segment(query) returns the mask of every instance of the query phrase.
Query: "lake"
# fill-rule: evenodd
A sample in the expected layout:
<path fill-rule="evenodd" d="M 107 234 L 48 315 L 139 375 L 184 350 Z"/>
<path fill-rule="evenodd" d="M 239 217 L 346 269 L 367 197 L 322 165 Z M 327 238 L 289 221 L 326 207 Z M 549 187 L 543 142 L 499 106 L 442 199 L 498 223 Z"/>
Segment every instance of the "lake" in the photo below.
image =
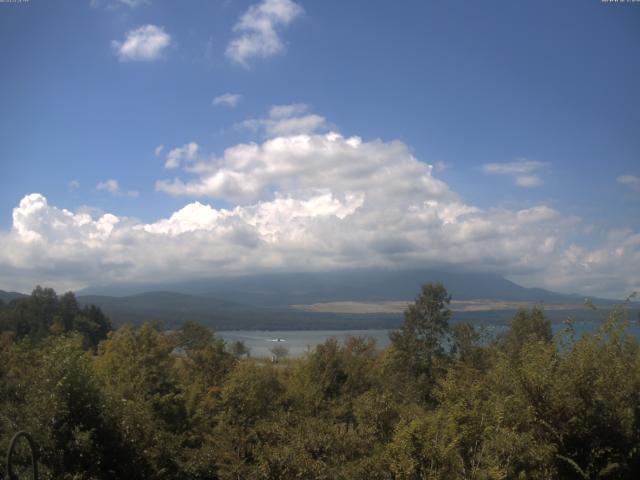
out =
<path fill-rule="evenodd" d="M 240 340 L 249 348 L 252 357 L 271 357 L 270 349 L 277 345 L 287 347 L 289 357 L 299 357 L 304 355 L 309 348 L 313 348 L 317 345 L 323 343 L 329 338 L 333 337 L 342 342 L 350 337 L 361 336 L 373 337 L 376 341 L 378 348 L 385 348 L 389 342 L 388 334 L 390 330 L 311 330 L 307 331 L 225 331 L 215 332 L 228 343 Z"/>
<path fill-rule="evenodd" d="M 262 358 L 271 356 L 270 349 L 277 345 L 286 347 L 289 357 L 299 357 L 304 355 L 307 351 L 324 342 L 329 338 L 334 337 L 342 343 L 350 337 L 367 336 L 375 339 L 378 348 L 383 349 L 389 345 L 389 329 L 381 329 L 377 330 L 330 330 L 284 331 L 222 331 L 216 332 L 228 343 L 240 340 L 249 348 L 252 357 Z M 586 333 L 595 331 L 599 324 L 598 322 L 576 322 L 574 326 L 578 337 Z M 487 325 L 485 330 L 489 336 L 495 335 L 506 329 L 505 325 Z M 636 338 L 640 339 L 640 325 L 635 321 L 628 329 Z M 555 334 L 563 328 L 564 324 L 553 324 L 552 328 Z"/>

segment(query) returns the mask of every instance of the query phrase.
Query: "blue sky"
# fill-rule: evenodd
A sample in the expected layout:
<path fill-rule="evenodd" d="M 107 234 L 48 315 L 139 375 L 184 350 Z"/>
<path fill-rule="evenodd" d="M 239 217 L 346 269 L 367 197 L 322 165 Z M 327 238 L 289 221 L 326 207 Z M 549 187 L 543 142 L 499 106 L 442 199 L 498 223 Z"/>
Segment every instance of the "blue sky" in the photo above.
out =
<path fill-rule="evenodd" d="M 6 244 L 0 260 L 0 287 L 26 289 L 33 283 L 53 282 L 63 289 L 126 279 L 183 278 L 261 270 L 301 270 L 376 265 L 399 267 L 442 262 L 460 267 L 498 271 L 526 285 L 621 296 L 640 286 L 637 266 L 640 261 L 640 63 L 640 4 L 591 1 L 385 2 L 381 1 L 313 2 L 284 0 L 175 2 L 155 0 L 40 1 L 0 4 L 0 106 L 0 241 Z M 149 259 L 141 250 L 150 243 L 182 267 Z M 267 143 L 303 136 L 309 143 L 301 151 L 298 144 L 269 150 Z M 249 160 L 224 150 L 255 144 L 261 152 Z M 118 226 L 106 233 L 99 223 L 106 213 L 115 216 Z M 176 167 L 167 168 L 170 151 L 195 143 L 195 152 L 175 151 Z M 158 226 L 177 212 L 177 226 L 163 230 Z M 356 135 L 361 142 L 353 153 L 346 140 Z M 387 210 L 388 196 L 403 200 Z M 389 171 L 389 183 L 374 180 Z"/>

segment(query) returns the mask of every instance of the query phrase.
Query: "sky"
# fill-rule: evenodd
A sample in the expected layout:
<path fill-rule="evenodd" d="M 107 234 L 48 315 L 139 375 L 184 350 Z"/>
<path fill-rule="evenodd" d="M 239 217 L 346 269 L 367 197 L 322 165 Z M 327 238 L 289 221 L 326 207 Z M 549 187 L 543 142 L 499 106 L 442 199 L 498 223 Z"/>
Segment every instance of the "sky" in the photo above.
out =
<path fill-rule="evenodd" d="M 592 0 L 451 2 L 429 1 L 192 0 L 181 2 L 154 0 L 24 0 L 0 3 L 0 285 L 0 289 L 30 291 L 37 283 L 63 290 L 121 282 L 176 281 L 226 275 L 368 267 L 401 268 L 432 267 L 494 272 L 527 286 L 621 299 L 640 287 L 640 3 Z"/>

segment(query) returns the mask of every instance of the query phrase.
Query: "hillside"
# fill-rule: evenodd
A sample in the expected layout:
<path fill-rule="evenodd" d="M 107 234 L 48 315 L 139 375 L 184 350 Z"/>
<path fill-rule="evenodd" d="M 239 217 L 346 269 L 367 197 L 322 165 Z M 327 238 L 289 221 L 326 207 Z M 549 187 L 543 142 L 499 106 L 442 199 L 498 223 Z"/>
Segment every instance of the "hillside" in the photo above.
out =
<path fill-rule="evenodd" d="M 118 284 L 88 288 L 78 292 L 79 301 L 83 304 L 97 304 L 117 323 L 159 320 L 169 327 L 179 325 L 186 320 L 198 321 L 220 330 L 229 329 L 333 329 L 394 328 L 402 321 L 402 303 L 414 299 L 423 283 L 441 281 L 453 296 L 454 320 L 472 321 L 478 323 L 501 323 L 507 321 L 518 307 L 538 303 L 548 305 L 548 316 L 556 322 L 571 316 L 578 319 L 594 319 L 594 314 L 583 307 L 584 297 L 557 293 L 537 288 L 525 288 L 498 275 L 477 273 L 428 270 L 399 271 L 374 269 L 332 272 L 271 274 L 210 279 L 170 284 Z M 609 307 L 614 302 L 607 300 L 596 300 L 603 307 Z M 394 308 L 377 308 L 375 304 L 383 304 L 391 302 Z M 344 309 L 345 302 L 356 307 Z"/>
<path fill-rule="evenodd" d="M 96 295 L 125 296 L 154 291 L 165 291 L 223 299 L 227 301 L 258 306 L 287 306 L 293 304 L 304 304 L 341 301 L 377 301 L 412 300 L 417 294 L 421 284 L 441 281 L 456 300 L 491 299 L 499 300 L 556 303 L 574 303 L 583 301 L 584 297 L 577 295 L 568 295 L 537 288 L 525 288 L 498 275 L 473 272 L 457 272 L 442 270 L 407 270 L 359 269 L 313 273 L 287 273 L 213 278 L 177 283 L 122 283 L 91 287 L 78 291 L 78 295 Z"/>
<path fill-rule="evenodd" d="M 189 320 L 198 322 L 218 330 L 260 330 L 296 329 L 300 330 L 329 329 L 395 328 L 401 320 L 401 315 L 394 314 L 350 315 L 308 312 L 282 307 L 243 305 L 206 296 L 190 295 L 172 292 L 146 292 L 146 293 L 122 297 L 116 297 L 101 295 L 79 295 L 78 300 L 81 305 L 96 304 L 110 317 L 114 324 L 119 325 L 125 323 L 140 323 L 144 321 L 161 321 L 166 328 L 175 328 Z"/>
<path fill-rule="evenodd" d="M 16 292 L 9 292 L 1 290 L 0 291 L 0 300 L 6 303 L 10 302 L 12 300 L 25 297 L 26 295 L 22 293 Z"/>

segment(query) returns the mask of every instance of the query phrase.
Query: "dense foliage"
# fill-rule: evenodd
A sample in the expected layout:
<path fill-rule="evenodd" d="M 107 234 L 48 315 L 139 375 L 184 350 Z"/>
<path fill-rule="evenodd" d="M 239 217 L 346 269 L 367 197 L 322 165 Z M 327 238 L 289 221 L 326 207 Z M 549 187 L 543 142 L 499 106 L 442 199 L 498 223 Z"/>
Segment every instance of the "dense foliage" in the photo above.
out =
<path fill-rule="evenodd" d="M 23 429 L 31 431 L 39 446 L 43 478 L 62 479 L 624 479 L 640 478 L 640 350 L 637 339 L 626 332 L 627 321 L 624 308 L 611 313 L 596 332 L 577 338 L 570 323 L 555 337 L 541 308 L 517 312 L 508 331 L 497 338 L 487 340 L 470 324 L 450 325 L 449 296 L 442 285 L 425 285 L 415 303 L 406 310 L 403 327 L 391 335 L 391 346 L 380 352 L 370 338 L 353 338 L 342 344 L 331 338 L 300 359 L 284 359 L 274 364 L 249 358 L 242 344 L 228 346 L 203 326 L 187 322 L 180 331 L 164 331 L 156 324 L 124 326 L 112 332 L 108 321 L 97 308 L 79 308 L 72 294 L 57 296 L 52 290 L 37 288 L 31 297 L 0 305 L 0 448 L 5 449 L 13 432 Z"/>

